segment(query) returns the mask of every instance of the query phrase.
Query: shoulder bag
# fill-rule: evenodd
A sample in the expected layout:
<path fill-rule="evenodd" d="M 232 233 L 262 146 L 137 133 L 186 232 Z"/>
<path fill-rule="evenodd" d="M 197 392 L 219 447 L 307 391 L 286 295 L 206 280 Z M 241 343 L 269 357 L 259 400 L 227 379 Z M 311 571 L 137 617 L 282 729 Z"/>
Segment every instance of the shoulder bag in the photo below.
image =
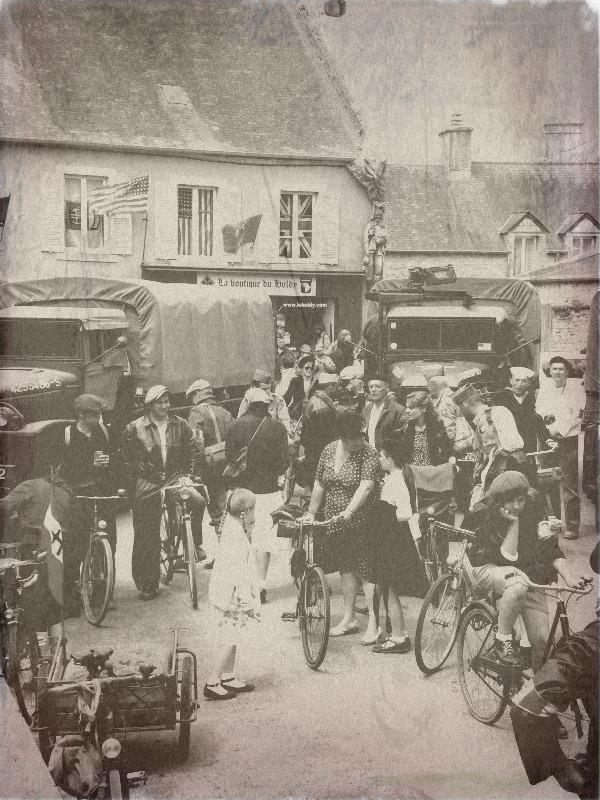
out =
<path fill-rule="evenodd" d="M 247 469 L 247 460 L 249 448 L 266 418 L 267 417 L 263 417 L 247 445 L 243 446 L 238 452 L 231 462 L 227 465 L 223 471 L 223 477 L 231 481 L 238 480 L 244 476 Z"/>

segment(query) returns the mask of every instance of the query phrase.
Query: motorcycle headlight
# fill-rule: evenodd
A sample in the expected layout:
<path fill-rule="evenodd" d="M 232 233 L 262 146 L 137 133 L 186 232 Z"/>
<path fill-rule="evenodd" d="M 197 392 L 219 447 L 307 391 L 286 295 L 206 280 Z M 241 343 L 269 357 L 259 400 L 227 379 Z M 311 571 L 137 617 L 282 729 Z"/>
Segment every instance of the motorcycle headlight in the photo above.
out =
<path fill-rule="evenodd" d="M 100 519 L 99 521 L 98 519 L 98 529 L 103 531 L 106 530 L 107 526 L 107 524 L 105 520 Z"/>
<path fill-rule="evenodd" d="M 117 739 L 113 738 L 107 738 L 102 744 L 102 753 L 105 758 L 110 759 L 116 759 L 120 755 L 121 749 L 121 744 Z"/>
<path fill-rule="evenodd" d="M 188 489 L 181 489 L 179 493 L 181 499 L 187 501 L 190 497 L 190 493 Z"/>
<path fill-rule="evenodd" d="M 9 607 L 7 607 L 4 612 L 4 616 L 7 621 L 11 621 L 15 617 L 15 613 L 13 609 Z"/>

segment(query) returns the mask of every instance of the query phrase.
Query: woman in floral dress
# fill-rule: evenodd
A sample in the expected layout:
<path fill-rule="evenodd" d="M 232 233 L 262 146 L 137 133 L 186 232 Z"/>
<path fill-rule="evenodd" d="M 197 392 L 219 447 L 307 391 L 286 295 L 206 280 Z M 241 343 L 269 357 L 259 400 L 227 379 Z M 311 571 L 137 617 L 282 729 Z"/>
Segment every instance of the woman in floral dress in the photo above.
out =
<path fill-rule="evenodd" d="M 374 579 L 369 540 L 371 533 L 373 507 L 379 493 L 379 487 L 383 475 L 377 451 L 363 440 L 361 415 L 353 411 L 344 411 L 337 415 L 338 438 L 323 449 L 316 472 L 315 481 L 306 520 L 311 521 L 320 509 L 325 519 L 336 518 L 323 537 L 315 541 L 315 559 L 326 573 L 340 571 L 344 606 L 342 620 L 330 630 L 330 636 L 339 636 L 359 632 L 354 607 L 358 589 L 358 580 L 362 579 L 369 610 L 369 623 L 364 639 L 365 643 L 372 643 L 377 640 L 377 623 L 373 605 Z"/>

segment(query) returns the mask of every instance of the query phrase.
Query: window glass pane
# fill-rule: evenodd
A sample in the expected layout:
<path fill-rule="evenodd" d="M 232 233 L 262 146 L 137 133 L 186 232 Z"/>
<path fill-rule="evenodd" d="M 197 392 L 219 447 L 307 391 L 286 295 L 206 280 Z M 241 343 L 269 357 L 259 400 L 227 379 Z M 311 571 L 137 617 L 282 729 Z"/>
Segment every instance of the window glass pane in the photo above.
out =
<path fill-rule="evenodd" d="M 14 356 L 33 356 L 43 358 L 75 358 L 77 354 L 77 323 L 52 320 L 6 320 L 0 323 L 0 339 L 3 355 L 7 357 Z"/>
<path fill-rule="evenodd" d="M 103 247 L 104 243 L 104 216 L 97 214 L 88 207 L 88 212 L 87 217 L 88 221 L 87 228 L 87 245 L 89 249 L 98 249 Z M 93 177 L 86 178 L 87 194 L 102 187 L 105 182 L 104 178 Z"/>
<path fill-rule="evenodd" d="M 440 320 L 428 320 L 411 318 L 395 320 L 388 322 L 389 336 L 389 349 L 396 350 L 413 350 L 417 351 L 432 350 L 439 350 L 440 332 Z"/>
<path fill-rule="evenodd" d="M 583 251 L 584 253 L 591 252 L 593 249 L 593 245 L 594 241 L 593 237 L 584 237 L 583 240 Z"/>
<path fill-rule="evenodd" d="M 78 176 L 65 175 L 65 245 L 68 247 L 80 247 L 81 241 L 81 178 Z"/>
<path fill-rule="evenodd" d="M 462 351 L 475 351 L 490 352 L 492 346 L 495 321 L 491 319 L 451 319 L 442 320 L 441 339 L 444 349 Z"/>
<path fill-rule="evenodd" d="M 534 237 L 528 237 L 524 239 L 525 248 L 524 257 L 524 264 L 527 271 L 531 270 L 534 265 L 534 256 L 536 249 L 537 239 Z"/>
<path fill-rule="evenodd" d="M 522 270 L 521 261 L 522 241 L 522 237 L 515 237 L 514 242 L 514 250 L 513 273 L 516 275 L 520 274 Z"/>

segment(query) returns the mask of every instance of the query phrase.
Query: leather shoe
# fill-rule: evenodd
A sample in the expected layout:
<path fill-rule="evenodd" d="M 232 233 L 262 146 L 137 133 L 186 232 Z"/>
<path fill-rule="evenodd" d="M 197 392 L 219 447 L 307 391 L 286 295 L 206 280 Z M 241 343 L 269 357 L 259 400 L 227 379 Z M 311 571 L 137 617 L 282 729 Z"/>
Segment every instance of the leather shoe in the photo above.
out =
<path fill-rule="evenodd" d="M 223 685 L 221 684 L 212 685 L 204 684 L 203 694 L 206 699 L 212 701 L 217 701 L 233 699 L 236 695 L 236 693 L 230 690 L 225 687 L 221 687 L 226 689 L 226 693 L 222 694 L 215 690 L 215 687 L 219 687 Z"/>
<path fill-rule="evenodd" d="M 228 692 L 232 692 L 236 694 L 249 692 L 253 691 L 255 687 L 254 684 L 246 682 L 241 682 L 245 685 L 238 687 L 231 685 L 233 681 L 237 680 L 239 679 L 234 678 L 232 679 L 226 679 L 221 681 L 221 686 L 227 690 Z"/>
<path fill-rule="evenodd" d="M 144 590 L 140 592 L 140 596 L 141 600 L 146 601 L 154 599 L 158 596 L 159 592 L 158 588 L 150 590 Z"/>

